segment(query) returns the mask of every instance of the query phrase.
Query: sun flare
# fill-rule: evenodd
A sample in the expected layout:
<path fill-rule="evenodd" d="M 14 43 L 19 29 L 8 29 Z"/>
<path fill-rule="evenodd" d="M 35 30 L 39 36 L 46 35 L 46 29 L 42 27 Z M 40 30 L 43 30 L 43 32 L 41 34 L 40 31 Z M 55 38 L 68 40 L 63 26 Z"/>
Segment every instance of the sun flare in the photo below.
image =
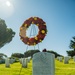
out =
<path fill-rule="evenodd" d="M 9 6 L 12 4 L 8 1 L 6 1 L 6 5 Z"/>
<path fill-rule="evenodd" d="M 12 16 L 12 15 L 14 12 L 14 6 L 11 0 L 0 0 L 0 17 L 7 18 L 11 16 Z"/>

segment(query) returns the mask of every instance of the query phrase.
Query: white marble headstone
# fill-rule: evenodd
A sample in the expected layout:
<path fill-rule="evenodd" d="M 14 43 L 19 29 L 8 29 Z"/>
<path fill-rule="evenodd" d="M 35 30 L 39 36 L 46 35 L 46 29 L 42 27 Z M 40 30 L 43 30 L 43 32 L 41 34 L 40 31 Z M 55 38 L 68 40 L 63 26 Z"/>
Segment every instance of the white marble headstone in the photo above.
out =
<path fill-rule="evenodd" d="M 39 53 L 35 53 L 33 56 L 33 60 L 32 58 L 33 62 L 33 73 L 31 74 L 36 75 L 55 75 L 55 55 L 51 53 L 43 52 L 37 52 Z"/>
<path fill-rule="evenodd" d="M 75 63 L 75 56 L 73 56 L 74 61 Z"/>
<path fill-rule="evenodd" d="M 23 58 L 22 65 L 23 68 L 27 68 L 28 61 L 27 58 Z"/>
<path fill-rule="evenodd" d="M 31 58 L 32 57 L 28 57 L 28 62 L 30 62 Z"/>
<path fill-rule="evenodd" d="M 59 56 L 57 56 L 57 60 L 59 60 Z"/>
<path fill-rule="evenodd" d="M 13 64 L 15 61 L 15 59 L 11 58 L 10 60 L 10 64 Z"/>
<path fill-rule="evenodd" d="M 71 56 L 68 56 L 70 61 L 71 57 Z"/>
<path fill-rule="evenodd" d="M 69 62 L 69 57 L 64 57 L 64 64 L 68 64 Z"/>
<path fill-rule="evenodd" d="M 30 59 L 28 59 L 28 63 L 30 63 Z"/>
<path fill-rule="evenodd" d="M 5 65 L 6 67 L 10 67 L 10 65 L 9 58 L 6 58 L 5 61 Z"/>
<path fill-rule="evenodd" d="M 23 58 L 21 58 L 19 59 L 20 63 L 21 65 L 23 61 Z"/>
<path fill-rule="evenodd" d="M 59 61 L 62 62 L 63 61 L 63 57 L 59 57 Z"/>

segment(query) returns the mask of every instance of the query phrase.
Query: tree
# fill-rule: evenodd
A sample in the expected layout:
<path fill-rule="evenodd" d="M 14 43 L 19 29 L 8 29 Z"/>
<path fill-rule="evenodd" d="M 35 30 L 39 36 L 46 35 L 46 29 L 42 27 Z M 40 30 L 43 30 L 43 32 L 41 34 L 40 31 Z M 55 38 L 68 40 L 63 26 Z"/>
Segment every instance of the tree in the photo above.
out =
<path fill-rule="evenodd" d="M 20 53 L 14 53 L 10 56 L 13 57 L 20 58 L 24 57 L 24 54 Z"/>
<path fill-rule="evenodd" d="M 38 52 L 40 52 L 40 50 L 29 50 L 24 53 L 25 55 L 25 57 L 31 57 L 29 56 L 33 57 L 33 53 L 34 54 Z M 63 56 L 51 50 L 47 50 L 47 52 L 52 53 L 56 56 L 55 57 L 59 56 Z"/>
<path fill-rule="evenodd" d="M 75 56 L 75 50 L 68 50 L 70 51 L 66 51 L 69 57 L 70 56 L 72 57 Z"/>
<path fill-rule="evenodd" d="M 41 51 L 38 50 L 29 50 L 25 52 L 24 55 L 26 57 L 31 57 L 29 56 L 33 57 L 34 56 L 32 55 L 36 53 Z"/>
<path fill-rule="evenodd" d="M 0 59 L 5 59 L 3 58 L 8 56 L 2 53 L 0 53 Z"/>
<path fill-rule="evenodd" d="M 69 46 L 72 50 L 73 48 L 75 52 L 75 35 L 72 40 L 70 42 L 70 46 Z"/>
<path fill-rule="evenodd" d="M 58 53 L 51 50 L 49 50 L 46 52 L 53 53 L 55 55 L 55 59 L 57 56 L 63 56 L 59 54 Z"/>
<path fill-rule="evenodd" d="M 72 50 L 66 51 L 68 55 L 69 56 L 73 56 L 71 57 L 75 56 L 75 36 L 71 38 L 73 39 L 71 40 L 70 41 L 70 46 L 69 44 L 70 49 L 74 49 Z"/>
<path fill-rule="evenodd" d="M 0 49 L 2 47 L 7 43 L 11 42 L 13 37 L 14 37 L 15 33 L 11 28 L 7 28 L 6 24 L 4 20 L 0 19 Z"/>

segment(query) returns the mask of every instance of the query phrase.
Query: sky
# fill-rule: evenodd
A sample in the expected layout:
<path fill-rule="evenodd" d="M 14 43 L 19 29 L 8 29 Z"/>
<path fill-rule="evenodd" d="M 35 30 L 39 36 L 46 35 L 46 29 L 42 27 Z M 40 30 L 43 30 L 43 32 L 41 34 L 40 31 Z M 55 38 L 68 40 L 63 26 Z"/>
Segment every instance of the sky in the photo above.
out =
<path fill-rule="evenodd" d="M 0 48 L 0 53 L 3 53 L 7 55 L 7 56 L 11 56 L 12 53 L 24 53 L 26 51 L 27 45 L 23 43 L 20 39 L 19 32 L 20 32 L 20 28 L 24 21 L 29 18 L 32 17 L 39 17 L 43 19 L 46 23 L 47 29 L 48 31 L 46 36 L 42 42 L 40 43 L 39 44 L 39 48 L 41 52 L 45 47 L 48 50 L 52 50 L 62 55 L 67 56 L 67 55 L 66 51 L 68 50 L 72 50 L 69 48 L 70 40 L 71 40 L 74 35 L 75 37 L 75 0 L 0 0 L 0 18 L 5 20 L 7 27 L 12 29 L 16 32 L 15 36 L 12 41 L 4 46 L 5 47 Z M 27 50 L 34 49 L 34 47 L 29 45 Z M 35 48 L 36 50 L 38 47 L 38 45 L 36 45 Z"/>

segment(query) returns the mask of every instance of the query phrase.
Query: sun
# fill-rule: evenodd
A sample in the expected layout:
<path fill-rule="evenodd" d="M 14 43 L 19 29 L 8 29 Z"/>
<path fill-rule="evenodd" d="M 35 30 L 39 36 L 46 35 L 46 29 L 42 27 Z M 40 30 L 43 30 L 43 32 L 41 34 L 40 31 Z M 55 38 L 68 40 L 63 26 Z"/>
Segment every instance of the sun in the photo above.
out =
<path fill-rule="evenodd" d="M 6 1 L 6 4 L 7 6 L 11 6 L 11 3 L 8 1 Z"/>
<path fill-rule="evenodd" d="M 12 16 L 12 15 L 14 12 L 14 6 L 11 0 L 0 0 L 0 17 L 4 18 L 8 18 L 8 17 Z"/>

